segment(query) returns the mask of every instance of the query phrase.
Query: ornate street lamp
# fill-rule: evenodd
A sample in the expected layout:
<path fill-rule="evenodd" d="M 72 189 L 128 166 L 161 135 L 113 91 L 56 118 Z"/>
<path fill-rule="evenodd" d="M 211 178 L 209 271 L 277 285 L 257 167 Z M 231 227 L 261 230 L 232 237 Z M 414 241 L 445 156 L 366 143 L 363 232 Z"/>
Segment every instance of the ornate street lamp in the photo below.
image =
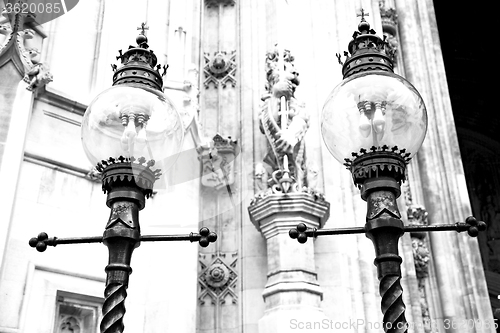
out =
<path fill-rule="evenodd" d="M 124 54 L 120 49 L 117 59 L 121 60 L 122 67 L 113 66 L 113 86 L 96 97 L 87 108 L 82 124 L 82 140 L 84 149 L 88 158 L 102 175 L 102 189 L 107 195 L 106 203 L 111 211 L 103 236 L 82 238 L 48 238 L 47 233 L 41 233 L 28 243 L 42 253 L 49 245 L 103 242 L 109 249 L 109 263 L 105 269 L 107 276 L 103 309 L 103 317 L 100 328 L 102 333 L 123 332 L 124 303 L 131 269 L 130 264 L 133 250 L 140 245 L 140 241 L 172 241 L 181 240 L 198 241 L 204 248 L 217 239 L 217 235 L 206 228 L 201 228 L 199 232 L 186 235 L 174 235 L 140 236 L 139 211 L 144 208 L 146 199 L 152 195 L 154 184 L 173 163 L 182 146 L 184 131 L 181 118 L 172 103 L 162 92 L 162 77 L 166 71 L 166 67 L 161 68 L 153 51 L 148 46 L 143 24 L 141 34 L 136 38 L 137 46 L 131 46 Z"/>
<path fill-rule="evenodd" d="M 365 227 L 319 230 L 300 224 L 289 232 L 291 238 L 297 239 L 301 243 L 305 243 L 308 237 L 343 234 L 363 233 L 374 242 L 376 257 L 374 263 L 377 267 L 380 289 L 384 328 L 385 332 L 407 332 L 407 325 L 400 281 L 402 259 L 398 254 L 398 241 L 404 232 L 454 230 L 458 232 L 466 231 L 473 237 L 486 228 L 486 224 L 471 217 L 467 218 L 465 223 L 426 226 L 418 225 L 404 226 L 396 201 L 401 194 L 400 186 L 405 180 L 406 165 L 421 146 L 427 130 L 427 115 L 424 103 L 417 90 L 406 80 L 393 72 L 393 54 L 388 50 L 386 40 L 380 38 L 365 20 L 362 12 L 361 22 L 348 47 L 349 53 L 345 52 L 346 60 L 342 63 L 338 54 L 344 79 L 332 92 L 324 105 L 322 119 L 322 133 L 326 146 L 333 156 L 351 171 L 354 183 L 360 190 L 362 199 L 368 203 Z"/>

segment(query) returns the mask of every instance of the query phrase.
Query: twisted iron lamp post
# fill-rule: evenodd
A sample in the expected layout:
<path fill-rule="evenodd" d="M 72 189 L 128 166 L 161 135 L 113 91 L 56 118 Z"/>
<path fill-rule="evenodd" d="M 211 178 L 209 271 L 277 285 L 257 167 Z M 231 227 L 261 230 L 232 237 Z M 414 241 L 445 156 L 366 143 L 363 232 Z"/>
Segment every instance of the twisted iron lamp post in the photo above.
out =
<path fill-rule="evenodd" d="M 318 230 L 302 224 L 289 231 L 290 237 L 304 243 L 312 236 L 364 233 L 374 244 L 376 256 L 374 263 L 377 267 L 380 284 L 381 306 L 385 332 L 408 332 L 408 327 L 402 295 L 403 290 L 400 283 L 402 258 L 398 254 L 398 240 L 406 232 L 418 232 L 454 230 L 458 232 L 466 231 L 473 237 L 486 228 L 486 224 L 469 216 L 464 223 L 426 226 L 416 225 L 403 226 L 396 200 L 401 195 L 400 185 L 405 179 L 406 165 L 422 144 L 427 130 L 427 115 L 424 103 L 417 90 L 406 80 L 393 72 L 393 53 L 387 47 L 385 39 L 381 39 L 364 19 L 366 14 L 362 12 L 361 21 L 348 47 L 349 53 L 345 52 L 346 60 L 342 63 L 340 55 L 336 55 L 343 66 L 342 70 L 344 79 L 330 94 L 323 108 L 322 121 L 322 133 L 326 146 L 335 158 L 342 163 L 351 171 L 354 183 L 360 190 L 362 199 L 367 202 L 366 226 L 360 227 Z"/>
<path fill-rule="evenodd" d="M 102 189 L 107 195 L 106 205 L 112 210 L 102 236 L 74 238 L 50 238 L 43 232 L 29 241 L 29 245 L 42 253 L 49 246 L 64 244 L 95 243 L 102 242 L 109 248 L 109 262 L 105 269 L 107 276 L 104 295 L 103 316 L 100 326 L 101 333 L 121 333 L 124 329 L 123 321 L 129 276 L 132 271 L 130 264 L 133 250 L 145 241 L 197 241 L 204 248 L 217 239 L 217 235 L 204 226 L 199 232 L 186 235 L 163 235 L 141 236 L 139 221 L 139 211 L 145 207 L 145 201 L 153 194 L 153 185 L 174 162 L 182 146 L 184 131 L 181 118 L 173 105 L 162 92 L 162 77 L 166 71 L 165 65 L 160 75 L 161 66 L 157 64 L 157 58 L 148 46 L 143 24 L 141 34 L 136 38 L 137 46 L 132 46 L 124 53 L 120 50 L 117 59 L 121 60 L 122 67 L 113 66 L 113 86 L 96 97 L 87 109 L 82 122 L 82 143 L 87 156 L 102 175 Z M 154 165 L 160 165 L 159 169 L 154 169 Z"/>

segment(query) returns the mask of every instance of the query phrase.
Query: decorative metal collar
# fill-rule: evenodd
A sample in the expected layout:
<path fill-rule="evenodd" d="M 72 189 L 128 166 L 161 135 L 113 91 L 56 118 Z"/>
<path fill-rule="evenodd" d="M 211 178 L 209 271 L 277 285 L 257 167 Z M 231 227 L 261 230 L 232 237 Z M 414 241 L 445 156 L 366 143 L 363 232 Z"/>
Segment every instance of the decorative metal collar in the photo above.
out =
<path fill-rule="evenodd" d="M 114 72 L 113 79 L 113 85 L 126 84 L 141 84 L 157 90 L 162 91 L 163 82 L 162 78 L 165 74 L 168 66 L 157 65 L 157 58 L 153 51 L 149 49 L 147 37 L 145 35 L 145 30 L 148 29 L 143 22 L 140 29 L 142 30 L 136 39 L 137 45 L 136 47 L 130 46 L 126 52 L 122 54 L 122 50 L 119 50 L 119 54 L 116 58 L 121 61 L 122 65 L 119 69 L 115 64 L 111 65 Z M 161 68 L 164 71 L 160 74 Z"/>
<path fill-rule="evenodd" d="M 127 158 L 121 156 L 115 159 L 111 157 L 97 164 L 96 170 L 102 174 L 102 188 L 103 192 L 108 194 L 107 206 L 111 207 L 113 197 L 112 193 L 121 188 L 126 188 L 125 191 L 130 191 L 130 189 L 135 189 L 137 193 L 142 193 L 142 195 L 132 195 L 139 203 L 140 210 L 145 206 L 145 198 L 151 197 L 153 193 L 153 186 L 156 180 L 160 179 L 161 173 L 161 169 L 152 169 L 156 162 L 153 160 L 147 160 L 143 156 L 137 159 L 133 157 Z"/>
<path fill-rule="evenodd" d="M 397 193 L 398 198 L 400 194 L 400 184 L 406 180 L 406 166 L 410 160 L 411 153 L 407 152 L 406 149 L 400 149 L 396 146 L 392 147 L 385 146 L 378 148 L 374 146 L 368 151 L 362 148 L 359 153 L 352 153 L 353 159 L 345 159 L 344 167 L 351 171 L 354 183 L 361 191 L 362 198 L 365 199 L 366 191 L 364 187 L 367 181 L 375 181 L 378 179 L 391 179 L 394 184 L 394 189 Z"/>
<path fill-rule="evenodd" d="M 383 39 L 376 35 L 376 32 L 370 28 L 370 24 L 363 18 L 369 14 L 361 10 L 361 21 L 358 26 L 358 31 L 355 31 L 352 39 L 348 46 L 348 51 L 343 52 L 346 58 L 345 62 L 342 62 L 340 54 L 337 54 L 338 62 L 343 65 L 342 70 L 344 79 L 354 74 L 366 71 L 376 70 L 393 72 L 393 66 L 394 51 L 390 50 L 386 41 L 386 35 Z"/>

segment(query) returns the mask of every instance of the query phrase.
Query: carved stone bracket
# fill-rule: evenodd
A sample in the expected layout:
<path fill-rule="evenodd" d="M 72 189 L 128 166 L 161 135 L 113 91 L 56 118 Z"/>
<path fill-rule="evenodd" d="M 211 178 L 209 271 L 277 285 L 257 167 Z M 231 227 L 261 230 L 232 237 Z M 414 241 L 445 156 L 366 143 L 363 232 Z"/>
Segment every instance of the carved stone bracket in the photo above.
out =
<path fill-rule="evenodd" d="M 428 275 L 428 263 L 430 259 L 430 254 L 425 241 L 426 233 L 411 232 L 414 259 L 417 278 L 420 280 L 426 278 Z M 419 205 L 411 205 L 407 208 L 407 212 L 409 224 L 418 225 L 428 225 L 428 219 L 427 221 L 428 214 L 426 210 L 423 206 Z"/>
<path fill-rule="evenodd" d="M 226 88 L 229 82 L 234 88 L 236 85 L 236 80 L 235 76 L 236 70 L 236 51 L 232 51 L 228 54 L 227 52 L 223 51 L 218 51 L 211 57 L 209 53 L 205 53 L 204 57 L 205 61 L 204 71 L 205 77 L 204 85 L 207 90 L 212 82 L 215 88 L 216 88 L 221 84 L 223 88 Z"/>
<path fill-rule="evenodd" d="M 24 77 L 23 80 L 28 83 L 28 90 L 33 91 L 45 85 L 53 80 L 53 76 L 48 70 L 47 66 L 40 62 L 40 53 L 38 49 L 30 46 L 27 41 L 31 39 L 35 36 L 35 31 L 28 27 L 33 26 L 34 18 L 34 14 L 29 12 L 9 13 L 5 10 L 1 13 L 11 22 L 0 25 L 0 34 L 6 36 L 0 44 L 0 65 L 12 60 L 16 67 Z"/>
<path fill-rule="evenodd" d="M 23 80 L 28 83 L 27 90 L 32 91 L 44 86 L 49 83 L 53 81 L 53 75 L 49 71 L 47 67 L 42 63 L 37 63 L 32 66 L 26 73 Z"/>
<path fill-rule="evenodd" d="M 235 0 L 205 0 L 205 4 L 207 8 L 213 7 L 224 6 L 234 6 L 235 4 Z"/>
<path fill-rule="evenodd" d="M 428 225 L 428 213 L 425 208 L 425 207 L 420 205 L 414 204 L 410 204 L 407 208 L 407 212 L 408 220 L 409 224 L 420 225 Z M 426 237 L 426 233 L 424 233 L 412 232 L 410 236 L 415 237 L 422 239 Z"/>
<path fill-rule="evenodd" d="M 388 48 L 392 51 L 395 57 L 397 57 L 398 43 L 397 35 L 398 27 L 397 29 L 398 21 L 398 16 L 396 10 L 393 8 L 386 6 L 385 1 L 380 1 L 379 3 L 381 19 L 382 24 L 383 34 L 386 39 L 387 44 Z"/>
<path fill-rule="evenodd" d="M 415 267 L 417 279 L 421 280 L 428 277 L 428 267 L 430 258 L 430 254 L 426 244 L 424 240 L 416 237 L 412 237 L 413 256 L 414 258 Z"/>
<path fill-rule="evenodd" d="M 310 228 L 322 228 L 328 219 L 330 211 L 330 204 L 323 199 L 307 193 L 288 193 L 284 195 L 269 195 L 248 207 L 250 220 L 266 240 L 267 250 L 267 282 L 262 294 L 265 305 L 264 315 L 259 321 L 259 332 L 292 332 L 293 330 L 281 329 L 293 319 L 300 321 L 305 320 L 317 321 L 328 320 L 320 308 L 323 292 L 317 279 L 315 259 L 314 243 L 301 244 L 291 241 L 289 231 L 300 222 Z"/>
<path fill-rule="evenodd" d="M 410 232 L 411 237 L 414 263 L 420 297 L 421 312 L 424 324 L 428 325 L 431 321 L 426 291 L 425 287 L 427 278 L 429 274 L 430 251 L 427 246 L 426 233 L 418 232 Z M 428 213 L 424 207 L 413 203 L 409 182 L 407 182 L 403 187 L 403 192 L 407 207 L 408 224 L 416 225 L 428 225 Z M 424 327 L 425 332 L 430 332 L 430 327 Z"/>
<path fill-rule="evenodd" d="M 199 262 L 201 267 L 198 279 L 198 282 L 201 289 L 198 298 L 201 305 L 205 305 L 208 299 L 212 305 L 221 305 L 229 301 L 233 304 L 237 304 L 238 298 L 236 291 L 236 285 L 238 276 L 236 268 L 238 254 L 237 252 L 227 253 L 220 253 L 208 254 L 199 254 Z"/>
<path fill-rule="evenodd" d="M 302 192 L 290 193 L 285 196 L 271 194 L 262 197 L 257 200 L 253 200 L 248 209 L 250 215 L 250 219 L 257 229 L 263 233 L 267 233 L 268 229 L 274 232 L 278 229 L 285 232 L 288 238 L 288 231 L 297 225 L 297 221 L 289 218 L 295 214 L 301 215 L 306 215 L 314 216 L 315 222 L 301 221 L 311 227 L 321 229 L 329 218 L 330 212 L 330 205 L 321 194 L 311 190 Z M 283 220 L 278 222 L 269 223 L 271 219 L 282 215 Z"/>
<path fill-rule="evenodd" d="M 237 140 L 233 140 L 229 135 L 226 139 L 219 134 L 216 134 L 213 138 L 210 144 L 206 146 L 202 146 L 198 148 L 199 158 L 202 164 L 202 171 L 201 182 L 203 186 L 216 189 L 219 189 L 233 184 L 235 179 L 234 172 L 234 161 L 238 153 Z"/>

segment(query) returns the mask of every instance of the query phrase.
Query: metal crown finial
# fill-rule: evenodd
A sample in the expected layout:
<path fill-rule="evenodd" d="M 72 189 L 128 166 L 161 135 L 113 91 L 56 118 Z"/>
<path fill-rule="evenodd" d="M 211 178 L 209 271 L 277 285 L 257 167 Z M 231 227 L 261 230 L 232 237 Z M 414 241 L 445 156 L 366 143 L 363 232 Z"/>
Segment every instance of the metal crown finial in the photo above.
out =
<path fill-rule="evenodd" d="M 139 34 L 136 38 L 137 46 L 130 46 L 124 53 L 120 49 L 118 58 L 116 59 L 121 61 L 122 66 L 119 69 L 116 65 L 112 65 L 113 73 L 113 85 L 123 84 L 144 85 L 160 91 L 162 90 L 163 82 L 162 78 L 165 74 L 168 66 L 162 66 L 157 64 L 157 58 L 153 51 L 149 47 L 146 32 L 149 28 L 144 21 L 136 30 L 140 30 Z M 163 69 L 163 73 L 161 73 L 161 69 Z"/>
<path fill-rule="evenodd" d="M 358 26 L 358 31 L 353 32 L 353 38 L 348 46 L 348 52 L 343 52 L 346 58 L 343 63 L 340 54 L 337 54 L 337 58 L 342 67 L 342 71 L 344 78 L 360 72 L 373 71 L 384 71 L 393 72 L 393 62 L 394 52 L 386 48 L 387 43 L 384 38 L 380 38 L 373 29 L 370 28 L 370 24 L 364 18 L 370 14 L 361 9 L 357 15 L 361 20 Z"/>

